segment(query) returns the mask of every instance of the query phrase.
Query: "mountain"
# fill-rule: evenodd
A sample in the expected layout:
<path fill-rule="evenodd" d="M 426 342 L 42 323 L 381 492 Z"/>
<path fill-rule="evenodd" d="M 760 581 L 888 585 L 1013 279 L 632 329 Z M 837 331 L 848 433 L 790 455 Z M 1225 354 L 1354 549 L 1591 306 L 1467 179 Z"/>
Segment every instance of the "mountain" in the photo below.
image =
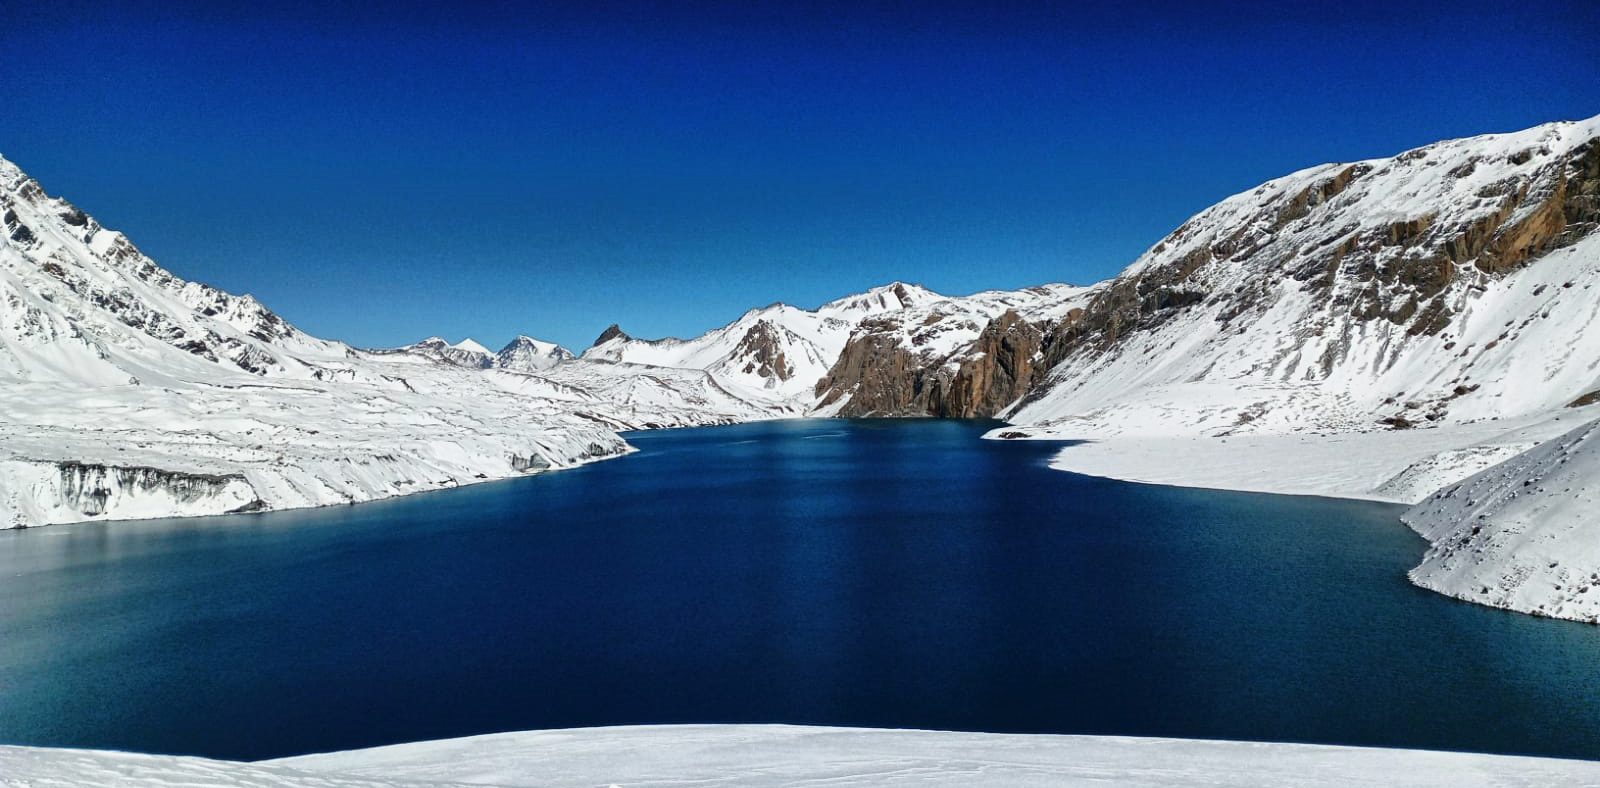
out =
<path fill-rule="evenodd" d="M 439 337 L 430 337 L 417 343 L 398 348 L 369 351 L 376 354 L 389 354 L 402 353 L 429 358 L 441 363 L 471 369 L 485 369 L 496 366 L 496 356 L 474 340 L 466 339 L 454 345 Z"/>
<path fill-rule="evenodd" d="M 1095 289 L 1054 284 L 1014 291 L 988 291 L 957 298 L 928 295 L 892 310 L 863 314 L 826 374 L 814 386 L 817 413 L 843 416 L 938 416 L 964 418 L 992 416 L 1025 394 L 1033 381 L 1040 335 L 1081 308 Z M 844 300 L 853 306 L 861 301 L 858 297 Z"/>
<path fill-rule="evenodd" d="M 1143 434 L 1233 434 L 1292 431 L 1395 429 L 1545 413 L 1561 408 L 1599 387 L 1600 323 L 1593 321 L 1600 220 L 1600 118 L 1432 144 L 1386 159 L 1313 167 L 1228 198 L 1187 221 L 1092 295 L 1083 309 L 1041 337 L 1039 373 L 1025 399 L 1004 413 L 1015 423 L 1069 429 L 1078 437 Z"/>
<path fill-rule="evenodd" d="M 402 354 L 430 359 L 437 362 L 469 369 L 487 369 L 494 368 L 525 372 L 537 372 L 547 370 L 559 363 L 574 357 L 571 352 L 555 344 L 520 335 L 497 352 L 491 352 L 483 345 L 469 338 L 455 344 L 450 344 L 440 337 L 430 337 L 414 344 L 395 348 L 372 350 L 367 352 L 380 355 Z"/>
<path fill-rule="evenodd" d="M 63 200 L 52 198 L 8 160 L 0 161 L 0 528 L 86 520 L 198 515 L 354 502 L 579 464 L 631 450 L 613 428 L 721 423 L 770 415 L 738 398 L 718 396 L 702 373 L 627 375 L 576 368 L 553 381 L 511 371 L 544 366 L 571 354 L 522 337 L 497 355 L 470 341 L 450 345 L 437 337 L 398 352 L 364 351 L 306 335 L 254 300 L 181 279 L 155 264 L 124 237 Z"/>
<path fill-rule="evenodd" d="M 495 354 L 494 366 L 498 368 L 526 372 L 534 372 L 547 370 L 564 361 L 575 358 L 570 351 L 556 344 L 534 339 L 524 335 L 519 335 Z"/>
<path fill-rule="evenodd" d="M 689 340 L 672 338 L 647 340 L 630 337 L 614 324 L 581 356 L 586 359 L 703 370 L 734 387 L 778 397 L 803 410 L 808 405 L 816 382 L 836 360 L 857 320 L 878 310 L 900 308 L 902 293 L 907 301 L 930 293 L 920 288 L 895 283 L 858 296 L 859 302 L 827 304 L 814 312 L 779 303 L 748 311 L 732 323 Z"/>
<path fill-rule="evenodd" d="M 963 297 L 947 297 L 917 285 L 895 282 L 806 310 L 780 303 L 749 311 L 731 323 L 691 339 L 638 340 L 612 325 L 581 358 L 706 371 L 722 384 L 784 412 L 829 416 L 990 415 L 1021 396 L 1030 377 L 1012 368 L 1031 364 L 1032 348 L 1017 358 L 1010 334 L 1021 331 L 1039 332 L 1079 306 L 1090 290 L 1066 285 L 1049 285 L 1016 291 L 989 291 Z"/>

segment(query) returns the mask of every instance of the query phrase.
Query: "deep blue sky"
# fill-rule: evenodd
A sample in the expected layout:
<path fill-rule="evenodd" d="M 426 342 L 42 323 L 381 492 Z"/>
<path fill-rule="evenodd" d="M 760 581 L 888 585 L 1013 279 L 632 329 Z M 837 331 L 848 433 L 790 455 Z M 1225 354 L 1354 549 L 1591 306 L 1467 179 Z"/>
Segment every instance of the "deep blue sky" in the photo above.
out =
<path fill-rule="evenodd" d="M 187 2 L 12 3 L 0 24 L 0 153 L 113 228 L 179 275 L 256 296 L 310 333 L 377 347 L 437 334 L 498 345 L 523 332 L 582 348 L 611 321 L 640 336 L 695 334 L 775 299 L 807 306 L 893 279 L 915 281 L 951 294 L 1056 281 L 1087 283 L 1112 275 L 1189 216 L 1221 198 L 1286 172 L 1327 161 L 1386 156 L 1429 141 L 1600 114 L 1600 2 L 1090 3 L 661 4 L 357 3 L 326 0 L 288 11 L 223 9 Z"/>

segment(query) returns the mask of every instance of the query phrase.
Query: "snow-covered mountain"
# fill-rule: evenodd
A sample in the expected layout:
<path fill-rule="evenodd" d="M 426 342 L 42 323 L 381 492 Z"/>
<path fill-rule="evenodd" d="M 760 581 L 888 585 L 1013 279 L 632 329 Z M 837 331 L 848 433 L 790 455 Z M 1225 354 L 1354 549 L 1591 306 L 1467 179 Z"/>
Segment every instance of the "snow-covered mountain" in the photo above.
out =
<path fill-rule="evenodd" d="M 731 387 L 770 393 L 788 402 L 792 408 L 803 411 L 809 407 L 817 382 L 838 358 L 857 323 L 864 318 L 940 298 L 924 288 L 900 283 L 894 283 L 808 311 L 780 303 L 749 311 L 728 325 L 691 339 L 644 340 L 631 337 L 614 324 L 581 357 L 588 359 L 677 368 L 704 370 Z"/>
<path fill-rule="evenodd" d="M 539 340 L 523 335 L 519 335 L 495 354 L 494 366 L 501 369 L 524 372 L 536 372 L 550 369 L 562 362 L 575 357 L 568 349 L 555 344 Z"/>
<path fill-rule="evenodd" d="M 1600 118 L 1434 144 L 1385 159 L 1309 168 L 1224 200 L 1185 223 L 1098 291 L 1079 315 L 1058 325 L 1041 343 L 1048 372 L 1009 416 L 1019 424 L 1069 427 L 1079 437 L 1154 434 L 1220 434 L 1414 427 L 1543 413 L 1562 407 L 1600 386 L 1600 322 L 1596 322 L 1600 215 Z"/>
<path fill-rule="evenodd" d="M 730 324 L 691 339 L 639 340 L 612 325 L 581 358 L 704 371 L 730 390 L 770 402 L 783 413 L 857 416 L 988 415 L 1021 396 L 1030 377 L 1005 370 L 994 376 L 1009 331 L 1042 329 L 1080 305 L 1090 290 L 1066 285 L 1049 285 L 1016 291 L 988 291 L 964 297 L 947 297 L 917 285 L 895 282 L 807 310 L 780 303 L 749 311 Z M 1005 376 L 1008 396 L 983 394 L 974 398 L 992 402 L 988 411 L 956 413 L 971 389 L 985 390 L 998 376 Z"/>
<path fill-rule="evenodd" d="M 629 451 L 613 427 L 721 423 L 768 415 L 738 398 L 700 397 L 670 375 L 595 375 L 593 369 L 567 369 L 557 381 L 511 371 L 546 367 L 570 353 L 521 337 L 497 355 L 470 341 L 452 345 L 434 338 L 400 352 L 366 352 L 304 334 L 252 299 L 177 278 L 140 253 L 127 239 L 42 189 L 10 162 L 0 162 L 0 528 L 85 520 L 209 514 L 353 502 L 568 466 Z M 629 381 L 630 397 L 616 396 L 621 380 Z"/>
<path fill-rule="evenodd" d="M 435 335 L 411 345 L 390 349 L 377 349 L 369 352 L 380 355 L 395 354 L 406 354 L 424 357 L 446 364 L 471 369 L 485 369 L 496 366 L 496 356 L 479 343 L 469 338 L 453 344 Z"/>

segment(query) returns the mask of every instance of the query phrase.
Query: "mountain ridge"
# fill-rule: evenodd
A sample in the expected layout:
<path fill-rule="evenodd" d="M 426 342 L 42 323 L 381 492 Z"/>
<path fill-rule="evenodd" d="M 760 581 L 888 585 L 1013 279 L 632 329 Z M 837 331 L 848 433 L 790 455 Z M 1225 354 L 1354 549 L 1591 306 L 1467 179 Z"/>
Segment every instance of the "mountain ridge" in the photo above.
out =
<path fill-rule="evenodd" d="M 898 280 L 806 310 L 775 301 L 695 338 L 635 339 L 613 324 L 582 355 L 521 335 L 500 351 L 434 337 L 404 348 L 366 351 L 305 335 L 254 300 L 179 279 L 0 158 L 0 304 L 0 372 L 14 416 L 1 424 L 0 518 L 19 524 L 306 505 L 357 500 L 583 462 L 628 450 L 614 430 L 806 416 L 1002 417 L 1013 424 L 990 437 L 1092 440 L 1058 454 L 1055 467 L 1153 481 L 1414 501 L 1542 445 L 1600 410 L 1600 117 L 1435 143 L 1386 158 L 1309 167 L 1223 199 L 1180 225 L 1113 278 L 1084 287 L 1057 284 L 952 297 Z M 267 413 L 294 411 L 310 392 L 345 459 L 313 451 L 307 425 Z M 1332 476 L 1283 471 L 1319 456 L 1311 445 L 1373 447 Z M 63 418 L 63 404 L 101 414 L 108 425 L 139 424 L 110 443 Z M 1571 591 L 1536 603 L 1594 619 Z M 1451 585 L 1451 593 L 1492 603 L 1512 598 L 1482 582 L 1477 591 Z M 1559 528 L 1588 537 L 1568 519 L 1552 525 L 1509 518 L 1501 530 Z M 206 427 L 173 440 L 170 416 L 180 412 Z M 1232 479 L 1206 474 L 1197 458 L 1224 458 Z M 295 447 L 274 457 L 264 437 Z M 1165 440 L 1162 454 L 1138 453 Z"/>

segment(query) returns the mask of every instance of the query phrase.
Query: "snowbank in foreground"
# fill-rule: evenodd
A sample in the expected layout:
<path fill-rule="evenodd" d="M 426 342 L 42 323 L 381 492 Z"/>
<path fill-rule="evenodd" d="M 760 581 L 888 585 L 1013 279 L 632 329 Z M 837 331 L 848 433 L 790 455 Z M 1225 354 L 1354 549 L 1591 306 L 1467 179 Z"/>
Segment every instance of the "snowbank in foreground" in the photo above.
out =
<path fill-rule="evenodd" d="M 1553 788 L 1600 785 L 1600 763 L 1473 754 L 1288 744 L 1109 737 L 995 734 L 775 726 L 688 725 L 623 727 L 508 733 L 245 764 L 203 759 L 0 746 L 0 784 L 155 787 L 160 786 L 365 788 L 372 786 L 675 786 L 915 785 L 920 786 L 1103 786 L 1169 788 L 1228 785 L 1237 788 L 1330 788 L 1334 786 L 1384 785 L 1399 788 L 1460 788 L 1520 785 Z"/>
<path fill-rule="evenodd" d="M 0 747 L 0 786 L 42 785 L 223 788 L 371 788 L 401 785 L 443 787 L 464 785 L 533 786 L 857 786 L 889 784 L 927 786 L 1118 786 L 1122 788 L 1173 788 L 1227 785 L 1236 788 L 1325 788 L 1376 784 L 1396 788 L 1461 788 L 1520 785 L 1547 788 L 1600 785 L 1600 762 L 1454 753 L 1291 744 L 1110 737 L 965 733 L 753 725 L 687 725 L 601 728 L 508 733 L 293 758 L 251 764 L 182 757 L 27 747 Z"/>

